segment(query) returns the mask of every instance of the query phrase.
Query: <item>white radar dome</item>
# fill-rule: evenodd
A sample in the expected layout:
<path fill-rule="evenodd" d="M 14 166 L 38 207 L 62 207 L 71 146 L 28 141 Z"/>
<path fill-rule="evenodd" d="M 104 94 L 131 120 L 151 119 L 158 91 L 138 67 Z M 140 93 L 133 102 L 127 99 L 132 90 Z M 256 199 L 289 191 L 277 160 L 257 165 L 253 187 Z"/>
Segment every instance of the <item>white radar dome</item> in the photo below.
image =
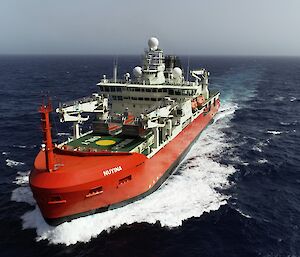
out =
<path fill-rule="evenodd" d="M 133 70 L 133 72 L 134 76 L 138 78 L 142 76 L 142 68 L 138 66 L 136 66 Z"/>
<path fill-rule="evenodd" d="M 175 79 L 181 77 L 182 75 L 182 71 L 179 67 L 175 67 L 172 72 L 173 75 Z"/>
<path fill-rule="evenodd" d="M 151 50 L 157 50 L 159 43 L 158 39 L 155 37 L 151 37 L 148 41 L 148 45 Z"/>

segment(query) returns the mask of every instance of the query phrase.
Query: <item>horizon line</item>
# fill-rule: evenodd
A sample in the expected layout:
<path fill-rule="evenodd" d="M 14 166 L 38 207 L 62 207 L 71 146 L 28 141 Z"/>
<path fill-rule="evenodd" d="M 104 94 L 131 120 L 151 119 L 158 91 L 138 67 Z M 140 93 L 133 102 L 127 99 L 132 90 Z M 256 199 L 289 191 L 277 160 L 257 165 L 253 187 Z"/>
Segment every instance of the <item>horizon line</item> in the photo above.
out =
<path fill-rule="evenodd" d="M 37 56 L 86 56 L 130 56 L 134 57 L 143 55 L 142 53 L 140 54 L 110 54 L 86 53 L 88 54 L 80 53 L 49 53 L 51 54 L 43 53 L 0 53 L 0 56 L 29 56 L 27 57 L 32 56 L 32 57 Z M 255 57 L 259 58 L 263 57 L 263 58 L 267 57 L 290 58 L 299 58 L 300 56 L 300 55 L 295 55 L 273 54 L 176 54 L 176 56 L 191 57 Z M 175 55 L 173 54 L 165 54 L 165 56 L 171 55 Z"/>

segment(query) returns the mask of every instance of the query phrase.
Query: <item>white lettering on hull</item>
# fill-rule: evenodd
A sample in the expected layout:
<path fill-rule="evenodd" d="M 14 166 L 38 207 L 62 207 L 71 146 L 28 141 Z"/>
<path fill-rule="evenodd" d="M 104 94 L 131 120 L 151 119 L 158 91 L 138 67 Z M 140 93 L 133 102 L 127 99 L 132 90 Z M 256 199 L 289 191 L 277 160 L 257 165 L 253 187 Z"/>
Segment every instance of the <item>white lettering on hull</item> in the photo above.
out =
<path fill-rule="evenodd" d="M 119 166 L 109 169 L 103 171 L 103 175 L 106 176 L 116 173 L 122 170 L 122 167 L 120 166 Z"/>

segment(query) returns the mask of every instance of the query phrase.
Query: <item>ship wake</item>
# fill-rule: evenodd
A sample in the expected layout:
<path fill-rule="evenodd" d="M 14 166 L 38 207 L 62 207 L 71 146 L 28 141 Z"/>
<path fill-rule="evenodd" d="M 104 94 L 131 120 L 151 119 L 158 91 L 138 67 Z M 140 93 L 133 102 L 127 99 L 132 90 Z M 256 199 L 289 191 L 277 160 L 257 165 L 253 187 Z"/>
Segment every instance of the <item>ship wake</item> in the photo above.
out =
<path fill-rule="evenodd" d="M 116 229 L 122 225 L 145 222 L 152 224 L 159 222 L 162 227 L 174 227 L 181 226 L 183 221 L 193 217 L 199 217 L 204 213 L 219 209 L 223 205 L 225 204 L 229 196 L 221 193 L 219 189 L 223 189 L 231 186 L 227 178 L 236 171 L 232 166 L 226 166 L 219 163 L 218 160 L 221 156 L 223 151 L 230 146 L 229 140 L 224 134 L 223 129 L 230 126 L 230 120 L 238 106 L 231 103 L 224 103 L 216 117 L 214 124 L 205 130 L 176 171 L 157 191 L 143 199 L 121 208 L 102 213 L 80 218 L 54 227 L 47 225 L 43 219 L 30 191 L 28 183 L 28 173 L 19 173 L 15 183 L 20 186 L 12 192 L 12 201 L 26 202 L 34 206 L 35 209 L 26 213 L 22 216 L 23 229 L 35 229 L 37 233 L 37 240 L 47 240 L 51 243 L 56 244 L 62 243 L 67 245 L 74 244 L 78 242 L 88 242 L 93 238 L 98 236 L 101 232 Z"/>

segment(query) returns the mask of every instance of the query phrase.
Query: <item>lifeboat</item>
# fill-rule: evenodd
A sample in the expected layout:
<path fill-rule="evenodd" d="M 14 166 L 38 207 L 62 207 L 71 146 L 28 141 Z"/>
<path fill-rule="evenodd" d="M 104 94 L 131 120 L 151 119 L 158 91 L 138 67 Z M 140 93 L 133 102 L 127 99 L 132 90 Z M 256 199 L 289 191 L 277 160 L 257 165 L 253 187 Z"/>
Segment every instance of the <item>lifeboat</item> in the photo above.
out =
<path fill-rule="evenodd" d="M 200 95 L 202 96 L 198 96 L 196 99 L 198 108 L 199 106 L 200 108 L 203 104 L 204 102 L 205 104 L 205 100 L 204 96 Z"/>
<path fill-rule="evenodd" d="M 196 111 L 198 106 L 196 98 L 195 100 L 194 98 L 191 102 L 193 112 L 194 111 Z"/>

